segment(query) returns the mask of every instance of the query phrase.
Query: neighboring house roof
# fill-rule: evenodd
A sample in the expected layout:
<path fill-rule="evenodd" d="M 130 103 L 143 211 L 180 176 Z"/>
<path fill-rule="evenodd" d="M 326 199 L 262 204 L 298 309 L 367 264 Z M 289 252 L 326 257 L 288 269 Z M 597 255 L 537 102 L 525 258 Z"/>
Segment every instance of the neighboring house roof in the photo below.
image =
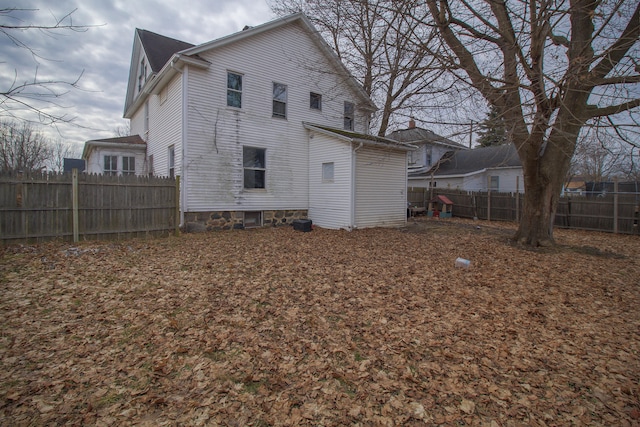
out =
<path fill-rule="evenodd" d="M 478 148 L 470 150 L 457 150 L 446 153 L 434 167 L 427 171 L 422 171 L 418 173 L 409 173 L 410 177 L 430 176 L 432 174 L 439 177 L 448 176 L 461 176 L 468 175 L 489 169 L 522 167 L 515 145 L 511 144 L 502 145 Z"/>
<path fill-rule="evenodd" d="M 168 37 L 142 29 L 136 29 L 137 34 L 142 44 L 152 71 L 158 73 L 174 54 L 180 51 L 193 47 L 194 44 L 189 43 Z"/>
<path fill-rule="evenodd" d="M 138 135 L 134 135 L 130 136 L 118 137 L 86 141 L 85 144 L 82 156 L 83 159 L 87 159 L 93 149 L 98 147 L 120 149 L 128 149 L 138 151 L 142 151 L 146 150 L 146 142 Z"/>
<path fill-rule="evenodd" d="M 257 36 L 265 32 L 281 26 L 293 23 L 299 23 L 334 67 L 336 73 L 344 76 L 347 83 L 360 97 L 359 107 L 372 111 L 378 110 L 376 105 L 315 28 L 309 19 L 302 13 L 296 13 L 253 27 L 248 27 L 236 33 L 198 45 L 194 45 L 168 38 L 149 32 L 145 32 L 144 51 L 149 55 L 154 55 L 154 61 L 160 63 L 164 59 L 162 65 L 157 65 L 152 66 L 153 73 L 149 76 L 141 94 L 134 100 L 132 86 L 136 84 L 131 71 L 124 117 L 129 119 L 149 93 L 157 93 L 185 63 L 203 68 L 208 67 L 209 63 L 197 55 L 200 53 L 219 48 L 238 41 Z M 133 68 L 139 53 L 134 42 L 131 66 Z M 186 47 L 181 50 L 173 50 L 178 48 L 182 42 Z M 140 37 L 142 29 L 136 32 Z M 157 71 L 155 67 L 160 67 Z"/>
<path fill-rule="evenodd" d="M 403 151 L 413 151 L 418 147 L 387 138 L 368 134 L 363 134 L 335 128 L 305 122 L 303 124 L 306 129 L 315 131 L 341 139 L 345 141 L 359 143 L 370 146 L 374 146 Z"/>
<path fill-rule="evenodd" d="M 393 139 L 398 141 L 415 145 L 430 144 L 440 145 L 456 149 L 468 150 L 469 148 L 435 133 L 430 130 L 417 127 L 411 127 L 401 130 L 397 130 L 387 135 L 387 138 Z"/>

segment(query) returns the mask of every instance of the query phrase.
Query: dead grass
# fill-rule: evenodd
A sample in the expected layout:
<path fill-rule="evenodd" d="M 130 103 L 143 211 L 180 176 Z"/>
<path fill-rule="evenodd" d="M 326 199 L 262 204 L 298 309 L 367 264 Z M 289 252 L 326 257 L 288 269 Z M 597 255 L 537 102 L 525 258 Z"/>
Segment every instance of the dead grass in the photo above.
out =
<path fill-rule="evenodd" d="M 285 228 L 184 235 L 178 238 L 111 243 L 51 244 L 5 248 L 0 259 L 0 357 L 0 420 L 3 425 L 326 425 L 638 425 L 640 414 L 640 241 L 638 237 L 557 230 L 558 248 L 530 251 L 509 243 L 513 225 L 470 221 L 420 219 L 401 230 L 315 231 L 306 234 Z M 454 268 L 456 256 L 472 260 L 469 270 Z"/>

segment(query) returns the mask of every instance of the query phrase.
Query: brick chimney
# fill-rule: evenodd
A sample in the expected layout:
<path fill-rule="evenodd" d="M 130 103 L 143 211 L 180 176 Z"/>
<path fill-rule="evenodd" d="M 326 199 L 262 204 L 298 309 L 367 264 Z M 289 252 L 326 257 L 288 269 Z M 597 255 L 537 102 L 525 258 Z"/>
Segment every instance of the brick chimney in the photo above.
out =
<path fill-rule="evenodd" d="M 409 121 L 409 126 L 408 128 L 410 129 L 414 129 L 416 126 L 416 124 L 413 118 L 411 117 Z"/>

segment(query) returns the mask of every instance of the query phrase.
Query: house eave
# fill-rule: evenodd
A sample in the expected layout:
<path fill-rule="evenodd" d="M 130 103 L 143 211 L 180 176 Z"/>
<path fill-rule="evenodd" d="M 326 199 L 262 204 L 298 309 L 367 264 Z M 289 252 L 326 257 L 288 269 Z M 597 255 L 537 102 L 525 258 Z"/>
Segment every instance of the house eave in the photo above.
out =
<path fill-rule="evenodd" d="M 307 129 L 328 136 L 341 140 L 348 143 L 355 143 L 364 145 L 390 149 L 407 152 L 416 150 L 418 148 L 409 144 L 400 143 L 389 139 L 388 142 L 381 141 L 377 141 L 370 139 L 353 136 L 344 135 L 337 129 L 333 131 L 324 127 L 305 122 L 303 122 L 303 126 Z M 387 139 L 385 138 L 378 137 L 381 139 Z"/>
<path fill-rule="evenodd" d="M 180 53 L 191 56 L 213 49 L 219 48 L 271 30 L 282 25 L 293 23 L 299 21 L 317 45 L 336 67 L 342 75 L 344 72 L 347 84 L 359 94 L 361 101 L 357 103 L 358 107 L 369 112 L 376 112 L 378 108 L 364 89 L 355 79 L 335 53 L 325 41 L 314 26 L 302 12 L 300 12 L 273 20 L 269 22 L 234 33 L 220 38 L 185 50 Z"/>
<path fill-rule="evenodd" d="M 146 144 L 138 144 L 116 143 L 112 143 L 104 141 L 98 141 L 92 140 L 86 142 L 83 149 L 82 158 L 86 160 L 94 149 L 101 148 L 113 148 L 111 149 L 138 151 L 145 153 L 146 151 Z"/>
<path fill-rule="evenodd" d="M 162 88 L 177 74 L 182 71 L 185 65 L 188 65 L 203 69 L 209 68 L 210 63 L 204 60 L 187 56 L 181 53 L 177 53 L 168 61 L 158 73 L 154 73 L 150 75 L 140 93 L 136 99 L 124 113 L 124 118 L 130 119 L 133 115 L 148 98 L 152 94 L 158 95 Z"/>
<path fill-rule="evenodd" d="M 485 168 L 465 173 L 455 174 L 440 174 L 434 173 L 433 176 L 435 178 L 445 179 L 456 178 L 465 178 L 490 171 L 495 170 L 521 169 L 521 166 L 507 166 L 503 167 L 493 167 Z M 422 172 L 419 174 L 413 175 L 409 175 L 409 179 L 421 179 L 432 176 L 432 174 Z"/>

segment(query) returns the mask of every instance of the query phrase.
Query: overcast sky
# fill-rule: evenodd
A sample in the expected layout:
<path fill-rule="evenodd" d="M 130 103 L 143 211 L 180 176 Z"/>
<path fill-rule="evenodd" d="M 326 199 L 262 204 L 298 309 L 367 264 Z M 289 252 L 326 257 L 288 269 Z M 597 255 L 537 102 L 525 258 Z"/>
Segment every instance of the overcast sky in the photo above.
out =
<path fill-rule="evenodd" d="M 84 32 L 61 30 L 46 32 L 36 30 L 12 31 L 11 35 L 27 45 L 34 53 L 19 47 L 6 35 L 0 33 L 0 92 L 6 92 L 12 85 L 34 80 L 36 73 L 39 81 L 58 81 L 73 82 L 80 76 L 79 89 L 73 89 L 55 101 L 59 106 L 49 103 L 46 111 L 72 118 L 75 125 L 61 124 L 56 129 L 49 127 L 42 129 L 46 136 L 66 141 L 81 149 L 86 140 L 113 137 L 117 128 L 123 128 L 128 124 L 122 117 L 135 28 L 144 29 L 194 44 L 200 44 L 241 30 L 246 25 L 256 25 L 274 18 L 265 0 L 41 0 L 0 0 L 0 8 L 38 9 L 0 14 L 0 25 L 53 25 L 71 12 L 72 25 L 91 26 Z M 16 116 L 25 115 L 20 111 L 15 111 Z M 63 24 L 71 23 L 68 19 Z"/>

